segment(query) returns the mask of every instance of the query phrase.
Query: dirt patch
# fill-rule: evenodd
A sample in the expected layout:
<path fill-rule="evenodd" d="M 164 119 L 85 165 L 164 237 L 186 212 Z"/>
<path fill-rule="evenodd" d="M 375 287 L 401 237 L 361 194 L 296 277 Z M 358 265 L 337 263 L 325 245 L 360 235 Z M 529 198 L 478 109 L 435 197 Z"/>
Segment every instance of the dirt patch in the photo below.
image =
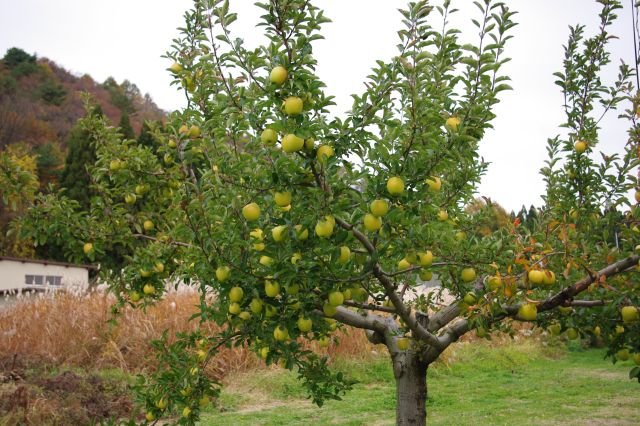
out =
<path fill-rule="evenodd" d="M 122 379 L 101 377 L 97 375 L 71 371 L 54 372 L 36 361 L 17 360 L 13 358 L 0 360 L 0 424 L 8 426 L 28 424 L 33 425 L 77 425 L 97 423 L 110 419 L 130 418 L 133 411 L 133 400 L 126 381 Z"/>

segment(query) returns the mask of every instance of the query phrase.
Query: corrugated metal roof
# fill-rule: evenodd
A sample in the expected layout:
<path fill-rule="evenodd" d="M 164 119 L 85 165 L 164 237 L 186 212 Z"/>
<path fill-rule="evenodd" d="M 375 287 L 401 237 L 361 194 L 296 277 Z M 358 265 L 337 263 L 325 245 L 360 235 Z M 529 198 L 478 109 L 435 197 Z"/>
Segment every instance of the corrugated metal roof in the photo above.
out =
<path fill-rule="evenodd" d="M 12 261 L 24 263 L 33 263 L 47 265 L 54 265 L 68 267 L 81 268 L 91 270 L 96 270 L 99 268 L 95 265 L 83 264 L 75 264 L 64 262 L 52 261 L 36 259 L 20 258 L 5 256 L 0 256 L 0 261 L 4 260 L 8 261 Z"/>

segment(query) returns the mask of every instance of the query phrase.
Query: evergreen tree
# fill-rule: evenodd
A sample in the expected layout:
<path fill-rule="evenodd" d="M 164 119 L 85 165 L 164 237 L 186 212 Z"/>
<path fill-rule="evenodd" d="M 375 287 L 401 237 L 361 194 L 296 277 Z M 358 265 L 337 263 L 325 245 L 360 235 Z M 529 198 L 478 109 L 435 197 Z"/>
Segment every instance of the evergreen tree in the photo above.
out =
<path fill-rule="evenodd" d="M 153 128 L 157 126 L 156 123 L 150 122 L 145 121 L 142 126 L 139 136 L 137 140 L 138 145 L 150 147 L 153 152 L 156 152 L 159 145 L 159 143 L 153 132 Z"/>
<path fill-rule="evenodd" d="M 538 218 L 538 216 L 536 208 L 532 205 L 531 205 L 528 212 L 527 211 L 526 220 L 526 225 L 528 229 L 533 230 L 535 226 L 535 224 Z"/>
<path fill-rule="evenodd" d="M 91 196 L 94 195 L 90 187 L 90 176 L 86 168 L 94 165 L 96 160 L 96 154 L 95 141 L 93 141 L 89 132 L 78 122 L 70 132 L 66 142 L 68 149 L 68 153 L 65 162 L 65 166 L 60 179 L 60 186 L 66 190 L 66 195 L 73 199 L 77 200 L 83 208 L 88 209 Z M 101 107 L 96 105 L 90 113 L 93 116 L 99 116 L 103 115 Z"/>
<path fill-rule="evenodd" d="M 128 140 L 131 139 L 135 139 L 135 132 L 131 124 L 129 115 L 124 109 L 121 114 L 120 121 L 118 126 L 123 137 Z"/>

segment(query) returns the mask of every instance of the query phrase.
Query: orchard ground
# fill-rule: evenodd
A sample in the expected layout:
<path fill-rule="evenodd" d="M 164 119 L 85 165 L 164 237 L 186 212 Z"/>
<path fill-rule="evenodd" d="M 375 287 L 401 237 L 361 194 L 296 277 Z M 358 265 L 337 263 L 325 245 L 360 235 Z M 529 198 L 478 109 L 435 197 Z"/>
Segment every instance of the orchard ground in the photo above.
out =
<path fill-rule="evenodd" d="M 103 294 L 60 294 L 56 298 L 40 296 L 17 301 L 0 313 L 0 425 L 18 425 L 27 420 L 34 424 L 84 424 L 88 419 L 127 418 L 135 402 L 128 388 L 135 374 L 154 368 L 146 339 L 158 337 L 166 327 L 172 333 L 189 329 L 192 325 L 187 321 L 197 297 L 191 293 L 171 294 L 145 315 L 138 311 L 125 311 L 116 327 L 107 324 L 111 299 Z M 524 328 L 514 340 L 503 336 L 480 342 L 472 336 L 452 347 L 429 371 L 428 417 L 430 424 L 561 424 L 632 425 L 640 414 L 640 399 L 636 383 L 627 379 L 631 361 L 611 365 L 600 349 L 584 349 L 574 342 L 567 348 L 561 339 L 548 337 Z M 201 425 L 368 425 L 394 424 L 395 396 L 393 376 L 383 347 L 369 345 L 361 330 L 350 330 L 347 337 L 342 334 L 341 343 L 322 350 L 332 358 L 334 366 L 359 382 L 343 401 L 331 401 L 319 409 L 306 400 L 295 373 L 275 367 L 266 368 L 248 351 L 241 349 L 224 351 L 208 373 L 226 383 L 220 400 L 211 405 L 203 415 Z M 66 315 L 72 308 L 77 315 Z"/>

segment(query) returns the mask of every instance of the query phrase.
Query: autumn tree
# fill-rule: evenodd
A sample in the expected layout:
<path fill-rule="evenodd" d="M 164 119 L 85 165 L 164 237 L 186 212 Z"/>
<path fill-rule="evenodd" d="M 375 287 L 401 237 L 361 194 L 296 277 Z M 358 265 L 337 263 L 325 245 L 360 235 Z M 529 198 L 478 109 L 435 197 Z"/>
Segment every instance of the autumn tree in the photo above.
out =
<path fill-rule="evenodd" d="M 40 196 L 25 223 L 25 234 L 44 242 L 65 243 L 71 259 L 101 261 L 116 243 L 126 252 L 120 267 L 101 268 L 121 306 L 145 307 L 162 297 L 168 282 L 194 285 L 201 294 L 198 321 L 219 323 L 223 331 L 212 336 L 198 330 L 170 344 L 165 340 L 153 343 L 158 350 L 158 370 L 148 377 L 142 396 L 148 423 L 169 412 L 178 412 L 180 424 L 194 424 L 200 410 L 221 387 L 203 374 L 203 367 L 221 346 L 247 345 L 266 361 L 296 370 L 315 403 L 339 397 L 352 386 L 347 377 L 332 372 L 326 358 L 309 350 L 304 341 L 314 340 L 326 346 L 336 328 L 346 325 L 366 330 L 369 341 L 387 348 L 396 381 L 397 424 L 426 424 L 427 369 L 446 349 L 471 330 L 484 337 L 492 330 L 509 330 L 514 321 L 530 321 L 571 338 L 598 333 L 615 361 L 640 352 L 639 294 L 636 246 L 639 212 L 625 194 L 639 183 L 630 172 L 638 165 L 634 70 L 622 63 L 617 81 L 604 85 L 601 69 L 609 63 L 609 29 L 621 4 L 617 1 L 602 1 L 599 32 L 587 39 L 582 26 L 573 27 L 558 81 L 566 100 L 566 118 L 558 121 L 565 131 L 549 141 L 550 158 L 543 171 L 548 187 L 543 206 L 532 229 L 510 223 L 485 236 L 459 232 L 479 226 L 481 216 L 465 211 L 487 166 L 477 149 L 491 123 L 499 93 L 510 88 L 502 71 L 514 13 L 503 2 L 488 0 L 473 3 L 478 38 L 474 44 L 461 44 L 459 30 L 450 27 L 451 1 L 433 8 L 425 1 L 411 2 L 403 11 L 397 56 L 378 61 L 347 116 L 332 118 L 327 111 L 334 102 L 315 72 L 314 45 L 327 18 L 311 1 L 274 0 L 257 4 L 263 11 L 261 24 L 269 44 L 250 50 L 230 32 L 236 17 L 225 0 L 196 1 L 168 56 L 174 63 L 170 69 L 189 101 L 187 108 L 170 116 L 161 140 L 162 162 L 149 148 L 124 139 L 99 116 L 84 121 L 84 128 L 96 140 L 97 162 L 90 169 L 95 196 L 86 212 L 64 196 Z M 627 106 L 629 111 L 619 111 L 631 124 L 626 150 L 597 162 L 599 113 Z M 445 307 L 418 294 L 417 279 L 435 271 L 456 301 Z M 617 248 L 603 238 L 601 205 L 605 200 L 625 214 Z"/>

